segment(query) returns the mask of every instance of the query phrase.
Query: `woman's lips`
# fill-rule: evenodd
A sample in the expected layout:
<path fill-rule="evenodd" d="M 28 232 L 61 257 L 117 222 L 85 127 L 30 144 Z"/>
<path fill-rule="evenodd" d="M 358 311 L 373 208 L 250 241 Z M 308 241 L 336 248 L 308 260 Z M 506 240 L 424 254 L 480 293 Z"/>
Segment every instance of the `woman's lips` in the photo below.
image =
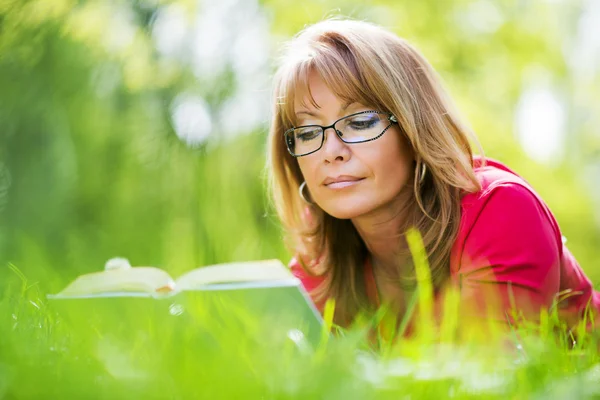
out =
<path fill-rule="evenodd" d="M 360 178 L 362 179 L 348 180 L 342 180 L 330 183 L 326 185 L 325 186 L 331 189 L 340 189 L 356 185 L 361 182 L 364 178 Z"/>

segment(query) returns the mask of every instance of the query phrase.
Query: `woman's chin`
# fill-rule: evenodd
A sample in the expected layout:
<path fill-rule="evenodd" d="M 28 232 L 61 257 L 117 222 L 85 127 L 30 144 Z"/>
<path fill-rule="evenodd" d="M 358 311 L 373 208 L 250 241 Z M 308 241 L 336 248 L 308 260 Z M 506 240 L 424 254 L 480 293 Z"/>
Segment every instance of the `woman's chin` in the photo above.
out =
<path fill-rule="evenodd" d="M 370 208 L 362 206 L 354 205 L 350 207 L 336 207 L 322 208 L 326 213 L 338 219 L 352 219 L 364 214 L 370 211 Z"/>

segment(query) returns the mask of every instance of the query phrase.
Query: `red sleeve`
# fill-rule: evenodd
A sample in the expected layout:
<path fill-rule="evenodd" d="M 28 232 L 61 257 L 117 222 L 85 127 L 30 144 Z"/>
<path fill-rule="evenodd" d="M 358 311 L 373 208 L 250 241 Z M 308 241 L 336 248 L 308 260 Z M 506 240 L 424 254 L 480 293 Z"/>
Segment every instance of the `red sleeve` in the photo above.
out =
<path fill-rule="evenodd" d="M 588 309 L 593 313 L 588 320 L 588 329 L 596 328 L 600 326 L 600 293 L 594 290 L 591 280 L 587 277 L 575 258 L 564 245 L 561 264 L 560 296 L 558 296 L 558 312 L 561 319 L 566 322 L 568 326 L 573 326 L 578 323 Z"/>
<path fill-rule="evenodd" d="M 302 285 L 307 292 L 310 296 L 319 312 L 323 312 L 324 305 L 325 301 L 316 301 L 315 294 L 315 289 L 319 288 L 323 283 L 325 279 L 324 276 L 313 276 L 306 272 L 300 263 L 297 258 L 292 258 L 289 264 L 292 274 L 301 281 Z"/>
<path fill-rule="evenodd" d="M 486 196 L 485 203 L 465 240 L 458 275 L 463 307 L 469 314 L 479 316 L 485 313 L 486 317 L 503 321 L 507 321 L 513 309 L 520 310 L 527 319 L 535 319 L 541 308 L 549 308 L 559 290 L 560 280 L 560 264 L 562 253 L 562 245 L 557 225 L 546 206 L 526 187 L 512 182 L 497 186 Z"/>

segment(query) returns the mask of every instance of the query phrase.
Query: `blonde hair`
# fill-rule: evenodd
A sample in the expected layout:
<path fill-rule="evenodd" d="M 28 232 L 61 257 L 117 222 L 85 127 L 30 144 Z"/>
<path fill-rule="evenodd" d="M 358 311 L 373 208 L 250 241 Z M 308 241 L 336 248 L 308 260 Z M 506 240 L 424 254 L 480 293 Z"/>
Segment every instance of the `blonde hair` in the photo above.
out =
<path fill-rule="evenodd" d="M 348 325 L 359 311 L 368 306 L 362 268 L 369 253 L 351 221 L 336 219 L 316 206 L 311 207 L 311 223 L 305 216 L 305 204 L 298 195 L 299 185 L 304 181 L 296 159 L 288 153 L 284 139 L 284 132 L 295 125 L 294 100 L 298 89 L 308 93 L 316 107 L 308 86 L 308 75 L 315 71 L 341 100 L 356 102 L 395 115 L 405 141 L 412 149 L 415 159 L 415 170 L 409 190 L 413 192 L 412 201 L 407 206 L 406 228 L 415 226 L 422 235 L 429 259 L 433 282 L 438 288 L 448 277 L 451 248 L 456 238 L 460 221 L 460 202 L 462 193 L 479 191 L 480 186 L 473 170 L 473 155 L 469 138 L 476 140 L 468 127 L 463 122 L 442 85 L 441 80 L 426 59 L 407 41 L 380 27 L 366 22 L 343 20 L 327 20 L 308 27 L 299 33 L 289 44 L 274 79 L 274 111 L 269 135 L 268 166 L 271 197 L 288 239 L 288 244 L 309 274 L 325 276 L 324 284 L 311 295 L 318 300 L 331 297 L 336 300 L 335 322 L 342 325 Z M 407 249 L 401 259 L 411 265 L 410 256 Z M 307 268 L 306 263 L 318 261 L 318 267 Z M 422 165 L 426 165 L 426 173 L 421 177 Z M 414 277 L 408 276 L 404 281 L 414 282 Z"/>

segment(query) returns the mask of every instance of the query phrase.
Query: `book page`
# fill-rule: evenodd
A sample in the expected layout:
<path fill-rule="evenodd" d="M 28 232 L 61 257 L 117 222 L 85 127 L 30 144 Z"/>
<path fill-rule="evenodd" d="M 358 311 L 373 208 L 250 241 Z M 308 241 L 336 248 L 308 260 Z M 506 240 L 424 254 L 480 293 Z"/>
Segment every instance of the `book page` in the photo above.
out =
<path fill-rule="evenodd" d="M 179 277 L 176 281 L 176 286 L 178 290 L 192 290 L 206 285 L 224 283 L 251 282 L 263 282 L 291 280 L 295 279 L 290 270 L 286 267 L 278 260 L 270 260 L 243 262 L 239 262 L 215 265 L 197 268 Z"/>
<path fill-rule="evenodd" d="M 164 290 L 169 291 L 174 289 L 174 285 L 173 280 L 167 272 L 161 269 L 153 267 L 133 267 L 122 269 L 111 269 L 100 272 L 92 273 L 79 276 L 57 295 L 61 297 L 88 295 L 111 292 L 142 292 L 153 293 L 157 291 Z"/>

